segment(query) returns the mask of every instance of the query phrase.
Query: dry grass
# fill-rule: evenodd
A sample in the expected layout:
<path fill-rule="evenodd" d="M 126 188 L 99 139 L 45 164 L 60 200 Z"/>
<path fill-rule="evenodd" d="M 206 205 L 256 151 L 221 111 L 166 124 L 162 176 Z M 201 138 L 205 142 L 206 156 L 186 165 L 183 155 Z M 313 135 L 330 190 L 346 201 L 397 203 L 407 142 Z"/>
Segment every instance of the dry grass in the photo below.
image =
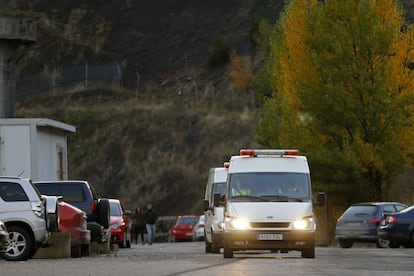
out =
<path fill-rule="evenodd" d="M 256 111 L 247 107 L 233 109 L 226 106 L 221 99 L 215 102 L 205 97 L 193 102 L 191 96 L 181 95 L 179 99 L 170 98 L 151 100 L 138 100 L 132 96 L 119 96 L 118 92 L 91 91 L 82 93 L 56 96 L 41 96 L 33 98 L 19 104 L 16 110 L 19 117 L 45 117 L 71 124 L 77 127 L 77 132 L 69 137 L 69 178 L 87 179 L 93 183 L 99 194 L 120 198 L 128 208 L 134 209 L 135 205 L 153 201 L 162 215 L 174 215 L 182 213 L 202 213 L 201 199 L 203 195 L 209 167 L 220 166 L 242 147 L 251 147 L 254 143 L 254 126 L 256 122 Z"/>

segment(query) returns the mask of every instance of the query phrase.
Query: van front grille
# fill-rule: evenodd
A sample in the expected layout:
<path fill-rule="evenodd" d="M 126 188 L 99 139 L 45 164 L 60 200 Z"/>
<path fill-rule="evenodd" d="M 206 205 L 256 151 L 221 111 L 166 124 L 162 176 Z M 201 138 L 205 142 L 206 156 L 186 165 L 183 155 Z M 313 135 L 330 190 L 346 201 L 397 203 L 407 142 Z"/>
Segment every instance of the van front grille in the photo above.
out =
<path fill-rule="evenodd" d="M 252 222 L 250 223 L 251 227 L 256 228 L 288 228 L 289 226 L 289 222 Z"/>

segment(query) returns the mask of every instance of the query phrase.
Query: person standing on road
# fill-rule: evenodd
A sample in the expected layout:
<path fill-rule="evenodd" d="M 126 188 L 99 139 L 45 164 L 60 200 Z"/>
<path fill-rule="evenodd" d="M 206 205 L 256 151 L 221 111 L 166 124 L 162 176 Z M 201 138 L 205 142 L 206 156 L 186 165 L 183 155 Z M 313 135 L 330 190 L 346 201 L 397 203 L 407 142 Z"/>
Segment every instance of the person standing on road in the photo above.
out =
<path fill-rule="evenodd" d="M 136 207 L 136 209 L 133 218 L 133 242 L 134 240 L 136 245 L 140 236 L 141 240 L 141 241 L 144 246 L 145 242 L 144 238 L 145 226 L 146 228 L 145 224 L 144 213 L 140 207 Z"/>
<path fill-rule="evenodd" d="M 144 218 L 145 220 L 147 233 L 148 245 L 152 245 L 152 244 L 155 240 L 155 224 L 158 218 L 158 216 L 153 209 L 153 207 L 151 203 L 150 203 L 148 204 L 147 205 L 147 209 L 145 213 Z"/>

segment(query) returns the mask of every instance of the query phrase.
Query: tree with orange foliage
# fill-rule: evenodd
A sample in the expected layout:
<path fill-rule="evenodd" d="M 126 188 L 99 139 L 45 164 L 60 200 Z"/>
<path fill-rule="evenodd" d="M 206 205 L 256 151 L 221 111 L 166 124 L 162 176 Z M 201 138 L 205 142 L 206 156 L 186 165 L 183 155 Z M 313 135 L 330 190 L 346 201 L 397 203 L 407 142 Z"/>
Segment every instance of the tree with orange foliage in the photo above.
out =
<path fill-rule="evenodd" d="M 230 58 L 229 73 L 232 79 L 233 84 L 235 88 L 242 91 L 248 91 L 252 84 L 253 76 L 247 62 L 243 62 L 241 58 L 236 52 L 237 51 L 233 50 Z"/>
<path fill-rule="evenodd" d="M 404 14 L 396 0 L 346 0 L 338 1 L 292 0 L 287 6 L 276 28 L 271 46 L 272 80 L 277 92 L 266 103 L 257 133 L 259 141 L 263 146 L 279 148 L 298 148 L 309 157 L 313 172 L 313 182 L 317 188 L 349 195 L 349 201 L 386 199 L 383 189 L 392 182 L 397 174 L 404 172 L 406 166 L 413 163 L 414 149 L 414 79 L 412 67 L 414 60 L 414 28 L 405 21 Z"/>

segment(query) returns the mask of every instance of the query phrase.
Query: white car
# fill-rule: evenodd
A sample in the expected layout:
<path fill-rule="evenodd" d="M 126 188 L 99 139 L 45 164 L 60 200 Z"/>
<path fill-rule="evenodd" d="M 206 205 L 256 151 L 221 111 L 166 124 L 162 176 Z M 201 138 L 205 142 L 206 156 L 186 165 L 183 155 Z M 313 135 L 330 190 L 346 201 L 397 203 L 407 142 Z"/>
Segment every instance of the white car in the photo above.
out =
<path fill-rule="evenodd" d="M 41 196 L 30 180 L 17 177 L 0 177 L 0 220 L 3 221 L 9 234 L 9 242 L 6 251 L 2 256 L 5 259 L 11 261 L 23 261 L 32 257 L 40 246 L 46 243 L 50 233 L 57 232 L 58 228 L 59 215 L 58 210 L 58 197 L 53 197 Z"/>
<path fill-rule="evenodd" d="M 201 241 L 204 240 L 204 236 L 205 220 L 205 216 L 203 215 L 202 214 L 199 218 L 198 222 L 194 225 L 193 232 L 193 240 L 197 241 Z"/>

